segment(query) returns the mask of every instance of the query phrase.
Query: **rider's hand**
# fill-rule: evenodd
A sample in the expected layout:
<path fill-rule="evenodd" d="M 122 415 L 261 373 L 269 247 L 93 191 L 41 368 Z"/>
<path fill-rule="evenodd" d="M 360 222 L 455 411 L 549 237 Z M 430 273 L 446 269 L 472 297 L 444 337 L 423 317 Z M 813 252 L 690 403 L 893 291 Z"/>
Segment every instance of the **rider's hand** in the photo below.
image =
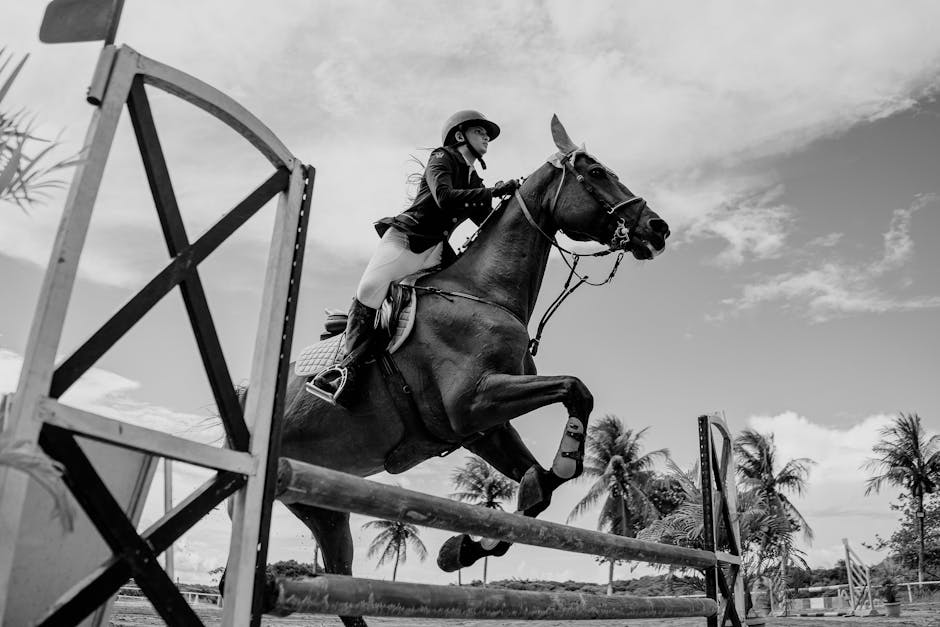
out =
<path fill-rule="evenodd" d="M 520 186 L 519 180 L 511 179 L 505 182 L 501 181 L 497 182 L 491 189 L 493 197 L 503 197 L 513 194 Z"/>

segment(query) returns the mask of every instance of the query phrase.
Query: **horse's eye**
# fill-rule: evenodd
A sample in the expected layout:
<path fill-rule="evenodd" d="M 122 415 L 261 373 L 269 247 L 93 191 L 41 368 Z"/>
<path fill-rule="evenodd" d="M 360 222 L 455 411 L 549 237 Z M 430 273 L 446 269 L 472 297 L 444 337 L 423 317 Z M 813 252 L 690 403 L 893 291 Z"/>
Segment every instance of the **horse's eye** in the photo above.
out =
<path fill-rule="evenodd" d="M 595 166 L 589 169 L 589 173 L 592 177 L 597 178 L 605 178 L 607 173 L 603 167 L 599 166 Z"/>

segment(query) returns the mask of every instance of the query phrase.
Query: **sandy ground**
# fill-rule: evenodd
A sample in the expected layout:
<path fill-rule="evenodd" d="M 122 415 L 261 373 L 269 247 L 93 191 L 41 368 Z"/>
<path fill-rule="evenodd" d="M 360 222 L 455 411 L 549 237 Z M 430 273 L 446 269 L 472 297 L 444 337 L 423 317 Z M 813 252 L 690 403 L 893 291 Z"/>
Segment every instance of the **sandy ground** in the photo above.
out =
<path fill-rule="evenodd" d="M 437 625 L 452 627 L 532 627 L 536 624 L 540 627 L 624 627 L 631 624 L 640 627 L 705 627 L 705 619 L 700 618 L 617 621 L 606 620 L 592 621 L 509 621 L 451 620 L 400 618 L 369 618 L 369 625 L 377 627 L 431 627 Z M 767 627 L 842 627 L 848 625 L 862 625 L 866 627 L 940 627 L 940 602 L 913 605 L 903 604 L 901 618 L 873 617 L 828 617 L 812 618 L 778 617 L 767 619 Z M 115 604 L 110 624 L 115 627 L 129 627 L 163 625 L 162 621 L 147 603 L 123 601 Z M 265 618 L 261 623 L 267 627 L 342 627 L 342 623 L 334 617 L 300 614 L 284 618 Z M 207 626 L 220 626 L 221 610 L 211 606 L 196 606 L 197 613 Z"/>

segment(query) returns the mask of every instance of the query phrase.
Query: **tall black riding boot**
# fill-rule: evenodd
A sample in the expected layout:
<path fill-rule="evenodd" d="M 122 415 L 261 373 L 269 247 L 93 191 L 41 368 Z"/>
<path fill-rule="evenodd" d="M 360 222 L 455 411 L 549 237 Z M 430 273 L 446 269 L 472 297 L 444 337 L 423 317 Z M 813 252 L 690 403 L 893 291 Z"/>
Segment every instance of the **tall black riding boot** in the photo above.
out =
<path fill-rule="evenodd" d="M 347 353 L 344 359 L 338 364 L 318 374 L 308 385 L 308 390 L 315 395 L 327 398 L 338 404 L 346 405 L 355 389 L 358 372 L 361 365 L 370 354 L 375 336 L 375 320 L 377 311 L 354 299 L 348 317 L 345 340 Z M 310 390 L 311 386 L 317 390 Z"/>

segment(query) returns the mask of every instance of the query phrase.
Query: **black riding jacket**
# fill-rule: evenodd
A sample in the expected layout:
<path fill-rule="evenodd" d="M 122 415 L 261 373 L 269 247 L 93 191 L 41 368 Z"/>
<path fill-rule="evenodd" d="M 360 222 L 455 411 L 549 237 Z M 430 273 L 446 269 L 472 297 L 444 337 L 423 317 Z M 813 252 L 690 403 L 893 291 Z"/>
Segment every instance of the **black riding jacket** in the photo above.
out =
<path fill-rule="evenodd" d="M 492 208 L 492 192 L 487 189 L 473 167 L 469 165 L 455 147 L 449 146 L 434 150 L 431 154 L 413 203 L 408 209 L 396 216 L 384 218 L 374 224 L 381 236 L 391 225 L 408 235 L 409 247 L 414 253 L 422 252 L 447 239 L 456 227 L 469 218 L 479 225 Z"/>

